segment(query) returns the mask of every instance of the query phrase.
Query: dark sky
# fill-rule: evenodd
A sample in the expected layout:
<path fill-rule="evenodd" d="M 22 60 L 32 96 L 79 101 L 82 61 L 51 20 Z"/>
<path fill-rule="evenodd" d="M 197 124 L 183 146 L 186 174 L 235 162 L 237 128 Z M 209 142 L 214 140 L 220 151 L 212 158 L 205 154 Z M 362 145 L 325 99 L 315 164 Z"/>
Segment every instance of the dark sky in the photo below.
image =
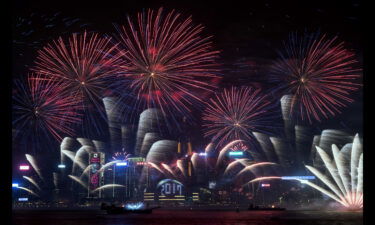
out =
<path fill-rule="evenodd" d="M 83 28 L 109 34 L 116 32 L 112 23 L 123 24 L 127 14 L 133 15 L 143 9 L 164 7 L 169 10 L 174 9 L 186 16 L 192 15 L 194 24 L 203 24 L 206 28 L 204 32 L 208 35 L 213 35 L 214 47 L 222 52 L 221 57 L 225 64 L 232 66 L 238 64 L 247 64 L 259 70 L 259 65 L 266 65 L 268 60 L 276 58 L 276 51 L 281 48 L 282 41 L 286 40 L 290 32 L 314 32 L 319 31 L 331 37 L 338 35 L 340 40 L 345 41 L 348 48 L 354 49 L 357 53 L 359 60 L 362 61 L 361 12 L 361 5 L 358 0 L 346 1 L 323 1 L 319 0 L 309 1 L 283 1 L 279 0 L 273 1 L 267 0 L 249 1 L 183 1 L 179 0 L 151 1 L 138 0 L 134 1 L 125 0 L 116 2 L 112 1 L 102 1 L 98 4 L 94 1 L 31 1 L 16 0 L 15 4 L 14 21 L 21 17 L 32 20 L 33 23 L 20 30 L 17 28 L 13 33 L 17 39 L 24 30 L 35 28 L 35 22 L 44 29 L 35 29 L 28 42 L 38 41 L 42 43 L 66 33 L 82 31 Z M 44 14 L 48 17 L 53 17 L 54 13 L 59 13 L 55 19 L 60 21 L 65 18 L 72 19 L 76 18 L 80 20 L 69 27 L 63 26 L 57 26 L 46 29 L 45 26 L 59 23 L 55 21 L 41 23 L 34 18 Z M 81 27 L 75 24 L 86 24 L 87 26 Z M 227 81 L 234 80 L 231 76 Z M 33 58 L 32 54 L 28 59 Z"/>
<path fill-rule="evenodd" d="M 206 26 L 207 32 L 215 36 L 217 45 L 220 49 L 238 47 L 246 47 L 240 54 L 262 56 L 269 56 L 273 55 L 267 51 L 267 45 L 272 46 L 284 38 L 291 31 L 299 31 L 307 29 L 314 31 L 319 29 L 332 35 L 336 34 L 359 49 L 361 37 L 360 33 L 361 25 L 360 20 L 361 6 L 358 0 L 346 1 L 324 1 L 320 0 L 308 1 L 283 1 L 279 0 L 273 1 L 268 0 L 246 1 L 183 1 L 179 0 L 157 1 L 146 1 L 142 0 L 130 1 L 101 1 L 97 3 L 93 1 L 31 1 L 24 1 L 16 0 L 15 5 L 15 16 L 27 15 L 33 12 L 49 13 L 60 12 L 64 15 L 79 18 L 85 21 L 93 23 L 95 28 L 104 32 L 113 32 L 112 22 L 122 23 L 128 13 L 133 14 L 147 8 L 158 8 L 162 6 L 168 9 L 175 9 L 185 15 L 192 15 L 194 23 L 201 23 Z M 262 51 L 258 51 L 261 47 L 266 48 Z"/>
<path fill-rule="evenodd" d="M 290 32 L 319 31 L 331 37 L 338 35 L 339 39 L 346 42 L 346 46 L 357 53 L 358 59 L 362 63 L 362 26 L 361 19 L 362 11 L 360 1 L 313 0 L 307 1 L 257 0 L 237 1 L 233 0 L 221 1 L 188 1 L 178 0 L 160 1 L 124 0 L 116 2 L 112 1 L 83 1 L 79 0 L 49 1 L 37 1 L 15 0 L 14 4 L 15 10 L 13 14 L 13 39 L 24 43 L 14 45 L 13 62 L 14 60 L 13 76 L 22 76 L 27 70 L 27 66 L 31 65 L 37 49 L 44 44 L 54 38 L 84 29 L 108 34 L 115 32 L 113 23 L 123 24 L 127 14 L 133 15 L 143 9 L 164 7 L 169 10 L 174 9 L 186 16 L 192 15 L 193 23 L 202 24 L 206 27 L 205 34 L 213 35 L 214 47 L 220 51 L 225 74 L 222 86 L 233 84 L 241 84 L 248 82 L 257 82 L 264 86 L 265 74 L 265 69 L 270 62 L 277 57 L 276 51 L 282 47 L 282 43 L 288 36 Z M 362 109 L 361 92 L 354 95 L 357 101 L 343 112 L 336 120 L 321 124 L 321 128 L 345 127 L 347 126 L 354 130 L 360 130 L 362 126 Z M 37 17 L 41 16 L 52 19 L 49 21 L 38 21 Z M 26 18 L 21 27 L 15 27 L 21 18 Z M 70 26 L 66 25 L 66 21 L 73 21 Z M 31 34 L 25 36 L 30 30 L 34 30 Z M 60 20 L 68 18 L 64 23 Z M 78 18 L 79 22 L 73 22 Z M 53 17 L 58 12 L 58 16 Z"/>

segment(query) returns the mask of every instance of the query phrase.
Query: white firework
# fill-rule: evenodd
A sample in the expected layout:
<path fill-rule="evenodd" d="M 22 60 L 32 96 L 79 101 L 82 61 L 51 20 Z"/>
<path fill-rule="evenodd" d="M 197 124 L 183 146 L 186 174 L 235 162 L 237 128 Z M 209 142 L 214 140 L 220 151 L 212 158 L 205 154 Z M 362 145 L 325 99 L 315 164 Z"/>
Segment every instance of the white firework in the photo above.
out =
<path fill-rule="evenodd" d="M 316 146 L 318 152 L 323 161 L 326 168 L 331 176 L 331 178 L 315 168 L 310 166 L 305 166 L 328 187 L 329 187 L 330 191 L 308 181 L 303 182 L 327 195 L 349 209 L 359 209 L 363 208 L 363 148 L 358 135 L 358 133 L 354 138 L 351 149 L 343 147 L 340 151 L 334 143 L 332 146 L 333 159 L 322 149 L 320 147 Z"/>

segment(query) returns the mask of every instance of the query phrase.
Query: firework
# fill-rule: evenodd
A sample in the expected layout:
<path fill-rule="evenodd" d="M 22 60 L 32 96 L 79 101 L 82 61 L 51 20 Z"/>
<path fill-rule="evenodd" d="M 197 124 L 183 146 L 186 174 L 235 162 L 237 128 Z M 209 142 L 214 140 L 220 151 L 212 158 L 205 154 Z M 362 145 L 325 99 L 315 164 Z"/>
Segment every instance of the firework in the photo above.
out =
<path fill-rule="evenodd" d="M 330 179 L 318 170 L 310 166 L 306 166 L 309 170 L 321 180 L 325 185 L 331 189 L 334 193 L 330 193 L 330 195 L 336 196 L 335 200 L 339 202 L 345 207 L 353 209 L 359 209 L 363 207 L 363 160 L 362 145 L 357 134 L 354 139 L 352 146 L 351 151 L 345 150 L 344 148 L 340 151 L 336 145 L 332 145 L 333 161 L 331 158 L 325 151 L 318 147 L 316 147 L 319 154 L 324 162 L 325 166 L 332 178 Z M 319 189 L 309 183 L 307 184 L 319 190 L 324 188 Z"/>
<path fill-rule="evenodd" d="M 165 174 L 163 170 L 161 170 L 159 166 L 154 163 L 150 162 L 148 162 L 153 168 L 157 169 L 160 173 Z"/>
<path fill-rule="evenodd" d="M 248 166 L 250 164 L 250 160 L 245 158 L 246 159 L 235 159 L 233 162 L 229 163 L 225 170 L 223 174 L 225 175 L 237 165 L 242 165 L 244 167 Z"/>
<path fill-rule="evenodd" d="M 216 163 L 216 167 L 220 167 L 219 166 L 223 161 L 226 155 L 231 149 L 232 146 L 237 144 L 243 141 L 241 140 L 236 140 L 232 141 L 226 145 L 219 151 L 219 155 L 218 155 Z"/>
<path fill-rule="evenodd" d="M 124 148 L 122 151 L 116 152 L 113 154 L 112 159 L 115 160 L 124 160 L 129 159 L 127 158 L 131 156 L 132 155 L 124 151 Z"/>
<path fill-rule="evenodd" d="M 233 151 L 245 151 L 249 150 L 248 146 L 241 142 L 239 143 L 232 148 Z"/>
<path fill-rule="evenodd" d="M 160 165 L 162 165 L 165 170 L 166 170 L 175 177 L 177 175 L 175 173 L 169 165 L 163 163 Z"/>
<path fill-rule="evenodd" d="M 68 175 L 68 177 L 80 184 L 84 189 L 87 189 L 88 187 L 87 183 L 86 183 L 80 179 L 80 178 L 73 175 Z"/>
<path fill-rule="evenodd" d="M 74 33 L 68 41 L 64 41 L 61 37 L 57 40 L 38 51 L 38 55 L 33 70 L 51 79 L 60 81 L 61 92 L 71 95 L 77 101 L 83 105 L 85 113 L 85 120 L 91 121 L 98 131 L 97 123 L 97 118 L 94 117 L 94 112 L 99 112 L 102 118 L 106 118 L 102 101 L 103 93 L 108 85 L 108 83 L 114 74 L 116 74 L 117 68 L 112 66 L 119 59 L 114 53 L 115 45 L 113 45 L 110 38 L 102 38 L 95 34 L 89 34 L 85 32 L 81 34 Z"/>
<path fill-rule="evenodd" d="M 19 80 L 15 81 L 15 92 L 13 96 L 13 127 L 20 131 L 20 138 L 26 141 L 29 149 L 33 145 L 36 149 L 39 142 L 44 139 L 50 140 L 51 139 L 61 140 L 63 135 L 74 135 L 74 131 L 73 127 L 81 122 L 79 111 L 81 107 L 77 104 L 71 96 L 60 94 L 60 83 L 44 79 L 39 75 L 34 75 L 32 74 L 28 76 L 27 84 Z"/>
<path fill-rule="evenodd" d="M 190 17 L 186 19 L 181 19 L 179 14 L 172 11 L 165 15 L 161 7 L 157 12 L 152 10 L 138 14 L 138 18 L 136 22 L 127 17 L 127 26 L 117 27 L 118 33 L 118 38 L 121 43 L 120 52 L 123 52 L 123 61 L 119 67 L 122 68 L 124 73 L 120 76 L 121 80 L 117 85 L 119 90 L 123 92 L 124 88 L 131 89 L 134 96 L 133 100 L 134 108 L 157 108 L 161 109 L 164 115 L 168 115 L 174 117 L 178 115 L 185 117 L 190 118 L 190 108 L 202 102 L 202 95 L 210 91 L 217 86 L 214 80 L 218 80 L 217 70 L 215 60 L 218 56 L 218 51 L 212 51 L 210 37 L 202 37 L 203 25 L 194 26 Z"/>
<path fill-rule="evenodd" d="M 41 190 L 40 186 L 38 184 L 35 180 L 36 179 L 31 178 L 33 177 L 24 176 L 22 177 L 31 183 L 39 190 Z"/>
<path fill-rule="evenodd" d="M 317 169 L 307 165 L 306 168 L 316 176 L 323 184 L 327 186 L 330 190 L 324 188 L 307 180 L 298 179 L 294 179 L 315 189 L 328 196 L 336 201 L 346 208 L 357 210 L 363 208 L 363 148 L 360 142 L 358 133 L 354 138 L 351 148 L 343 147 L 340 151 L 334 143 L 332 146 L 333 159 L 322 149 L 320 147 L 316 146 L 318 152 L 324 163 L 326 169 L 331 178 Z M 250 181 L 246 184 L 265 180 L 282 179 L 282 177 L 274 176 L 269 176 L 265 177 L 259 177 Z"/>
<path fill-rule="evenodd" d="M 252 170 L 260 166 L 271 165 L 277 165 L 276 163 L 268 162 L 258 162 L 260 163 L 255 163 L 247 166 L 244 168 L 239 172 L 238 173 L 236 176 L 237 177 L 242 176 L 240 175 L 247 171 L 250 171 L 254 173 Z"/>
<path fill-rule="evenodd" d="M 277 82 L 279 87 L 284 91 L 293 95 L 291 101 L 290 110 L 290 114 L 296 113 L 302 120 L 308 120 L 311 124 L 313 119 L 321 121 L 322 116 L 326 118 L 340 113 L 340 108 L 353 101 L 349 96 L 352 91 L 357 90 L 359 85 L 353 81 L 359 78 L 360 70 L 354 68 L 356 62 L 354 53 L 344 48 L 344 42 L 337 43 L 337 37 L 329 39 L 324 36 L 313 35 L 300 38 L 296 35 L 291 35 L 288 43 L 285 44 L 285 53 L 280 53 L 280 59 L 271 67 L 272 79 Z"/>
<path fill-rule="evenodd" d="M 38 197 L 40 196 L 31 190 L 27 188 L 23 187 L 16 187 L 19 189 L 26 191 L 31 194 L 37 197 Z"/>
<path fill-rule="evenodd" d="M 166 176 L 173 175 L 187 182 L 192 178 L 199 182 L 200 178 L 204 178 L 208 173 L 212 176 L 220 183 L 224 182 L 225 183 L 229 181 L 234 181 L 242 174 L 246 171 L 254 172 L 253 169 L 260 167 L 264 169 L 263 172 L 268 173 L 272 173 L 271 168 L 266 167 L 270 165 L 277 165 L 276 163 L 270 162 L 255 162 L 246 157 L 233 159 L 226 157 L 232 148 L 242 142 L 242 140 L 235 140 L 230 142 L 220 149 L 218 149 L 217 154 L 211 150 L 205 155 L 201 155 L 197 153 L 193 153 L 189 161 L 186 157 L 179 159 L 172 164 L 168 165 L 163 163 L 161 164 L 169 173 L 162 172 Z M 212 142 L 205 147 L 206 151 L 212 147 Z M 181 176 L 176 176 L 175 171 L 179 171 L 181 171 Z M 258 175 L 254 174 L 255 178 Z M 239 181 L 236 185 L 242 181 Z M 187 162 L 185 165 L 184 161 Z"/>
<path fill-rule="evenodd" d="M 233 87 L 229 89 L 224 89 L 224 92 L 217 94 L 212 98 L 210 100 L 208 106 L 205 111 L 203 117 L 205 132 L 205 137 L 212 137 L 213 142 L 217 142 L 217 145 L 220 146 L 225 142 L 229 140 L 240 139 L 240 138 L 249 141 L 254 139 L 252 132 L 255 131 L 262 131 L 267 132 L 275 127 L 275 121 L 272 121 L 273 117 L 272 114 L 275 104 L 268 100 L 266 95 L 262 95 L 260 89 L 254 89 L 250 87 L 243 87 L 239 88 Z"/>
<path fill-rule="evenodd" d="M 104 185 L 93 190 L 92 191 L 92 192 L 96 192 L 102 190 L 112 188 L 125 188 L 125 187 L 124 185 L 116 184 L 108 184 Z"/>

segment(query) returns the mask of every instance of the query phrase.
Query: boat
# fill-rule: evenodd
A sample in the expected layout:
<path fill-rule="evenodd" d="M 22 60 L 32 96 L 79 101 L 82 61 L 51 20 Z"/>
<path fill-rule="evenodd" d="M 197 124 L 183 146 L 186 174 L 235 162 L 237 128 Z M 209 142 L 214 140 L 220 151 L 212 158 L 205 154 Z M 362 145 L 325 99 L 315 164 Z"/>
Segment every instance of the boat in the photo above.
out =
<path fill-rule="evenodd" d="M 145 208 L 143 207 L 143 203 L 135 204 L 126 204 L 122 206 L 115 206 L 114 204 L 110 205 L 108 205 L 104 203 L 102 203 L 101 206 L 101 210 L 105 210 L 107 213 L 108 214 L 124 214 L 129 213 L 144 214 L 148 214 L 152 213 L 153 209 L 157 208 L 158 207 L 150 208 Z"/>
<path fill-rule="evenodd" d="M 281 211 L 286 210 L 286 208 L 276 207 L 272 206 L 274 207 L 263 207 L 255 206 L 255 207 L 251 204 L 248 208 L 249 211 Z"/>

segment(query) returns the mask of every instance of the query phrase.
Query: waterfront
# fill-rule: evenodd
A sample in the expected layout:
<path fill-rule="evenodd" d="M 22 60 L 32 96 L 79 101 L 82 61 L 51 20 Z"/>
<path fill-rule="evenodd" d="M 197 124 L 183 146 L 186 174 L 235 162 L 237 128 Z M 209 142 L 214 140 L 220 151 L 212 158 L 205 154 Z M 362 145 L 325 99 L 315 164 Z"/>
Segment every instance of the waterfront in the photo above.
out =
<path fill-rule="evenodd" d="M 111 225 L 132 225 L 139 224 L 143 225 L 148 224 L 158 225 L 165 224 L 200 224 L 217 225 L 215 224 L 230 225 L 234 224 L 239 225 L 256 225 L 260 224 L 281 225 L 295 225 L 299 224 L 310 225 L 359 225 L 363 224 L 363 216 L 362 212 L 346 212 L 324 211 L 240 211 L 239 213 L 232 211 L 218 211 L 194 210 L 190 211 L 184 210 L 174 210 L 156 209 L 152 214 L 146 215 L 106 215 L 102 212 L 95 210 L 68 211 L 68 210 L 61 211 L 45 210 L 17 210 L 13 211 L 13 224 L 22 225 L 41 225 L 45 224 L 62 225 L 94 225 L 98 224 Z"/>

